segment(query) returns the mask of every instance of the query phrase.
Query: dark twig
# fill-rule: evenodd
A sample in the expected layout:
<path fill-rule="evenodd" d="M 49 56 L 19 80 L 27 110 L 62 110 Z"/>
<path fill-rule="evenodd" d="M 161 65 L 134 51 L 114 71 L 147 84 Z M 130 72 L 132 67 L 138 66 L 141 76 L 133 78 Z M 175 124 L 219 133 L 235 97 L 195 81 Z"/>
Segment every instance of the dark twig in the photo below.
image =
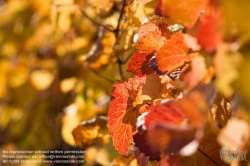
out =
<path fill-rule="evenodd" d="M 101 23 L 98 22 L 93 19 L 86 14 L 83 10 L 79 8 L 79 9 L 83 15 L 87 18 L 92 22 L 97 25 L 102 27 L 111 32 L 115 32 L 117 30 L 113 30 L 106 26 L 101 24 Z"/>
<path fill-rule="evenodd" d="M 117 25 L 116 29 L 114 31 L 116 39 L 118 38 L 119 33 L 120 29 L 118 28 L 120 28 L 120 24 L 124 11 L 126 4 L 126 0 L 123 0 L 122 8 L 120 14 Z M 118 60 L 117 60 L 120 76 L 123 81 L 123 76 L 122 65 L 123 63 L 119 56 L 118 55 Z"/>
<path fill-rule="evenodd" d="M 114 30 L 116 38 L 118 38 L 120 24 L 124 11 L 126 4 L 126 0 L 123 0 L 122 8 L 120 13 L 117 25 L 116 29 Z"/>
<path fill-rule="evenodd" d="M 101 78 L 112 84 L 116 83 L 112 80 L 102 75 L 90 67 L 91 66 L 86 65 L 86 68 Z"/>
<path fill-rule="evenodd" d="M 215 161 L 203 151 L 199 148 L 198 147 L 198 151 L 201 153 L 211 161 L 217 166 L 220 166 L 220 164 L 219 164 Z"/>

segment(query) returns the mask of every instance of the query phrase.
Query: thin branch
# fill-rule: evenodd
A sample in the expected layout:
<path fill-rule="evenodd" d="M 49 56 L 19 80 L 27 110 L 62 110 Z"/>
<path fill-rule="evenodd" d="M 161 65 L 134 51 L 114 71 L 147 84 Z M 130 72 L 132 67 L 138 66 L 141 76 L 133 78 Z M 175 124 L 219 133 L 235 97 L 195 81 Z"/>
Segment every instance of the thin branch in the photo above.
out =
<path fill-rule="evenodd" d="M 118 37 L 120 24 L 124 11 L 126 4 L 126 0 L 123 0 L 122 8 L 120 13 L 117 25 L 116 29 L 114 30 L 116 38 Z"/>
<path fill-rule="evenodd" d="M 106 26 L 101 24 L 101 23 L 98 22 L 93 19 L 86 14 L 83 10 L 79 8 L 79 9 L 83 15 L 87 18 L 92 22 L 97 25 L 102 27 L 111 32 L 115 32 L 117 30 L 113 30 Z"/>
<path fill-rule="evenodd" d="M 123 0 L 122 8 L 120 13 L 116 29 L 114 31 L 116 39 L 117 39 L 119 34 L 120 28 L 119 30 L 121 20 L 123 15 L 126 4 L 126 0 Z M 123 63 L 119 56 L 118 55 L 118 60 L 117 60 L 120 76 L 123 81 L 123 76 L 122 65 Z"/>
<path fill-rule="evenodd" d="M 199 148 L 198 147 L 198 151 L 204 155 L 205 156 L 217 166 L 220 166 L 220 164 L 219 164 L 215 161 L 203 151 Z"/>
<path fill-rule="evenodd" d="M 86 68 L 101 78 L 112 84 L 116 83 L 112 80 L 102 75 L 90 67 L 91 66 L 86 65 Z"/>
<path fill-rule="evenodd" d="M 118 59 L 117 60 L 119 72 L 121 79 L 122 81 L 124 79 L 123 75 L 122 66 L 122 62 L 118 56 Z"/>

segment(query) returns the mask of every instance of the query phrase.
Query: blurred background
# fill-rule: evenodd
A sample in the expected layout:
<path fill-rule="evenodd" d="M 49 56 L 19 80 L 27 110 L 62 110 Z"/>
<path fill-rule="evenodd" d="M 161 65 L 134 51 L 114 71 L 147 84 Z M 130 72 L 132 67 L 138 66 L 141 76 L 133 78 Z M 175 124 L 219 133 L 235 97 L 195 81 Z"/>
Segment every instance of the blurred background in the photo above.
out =
<path fill-rule="evenodd" d="M 112 62 L 112 57 L 110 57 L 115 37 L 113 33 L 103 30 L 101 26 L 94 23 L 90 18 L 99 21 L 103 25 L 107 24 L 111 29 L 117 22 L 123 1 L 111 1 L 107 0 L 102 3 L 89 0 L 11 0 L 0 0 L 0 119 L 0 151 L 5 150 L 70 150 L 79 149 L 76 145 L 71 131 L 81 122 L 92 118 L 96 116 L 107 115 L 107 110 L 110 99 L 110 91 L 115 81 L 120 78 L 118 72 L 117 64 Z M 112 161 L 118 154 L 114 149 L 110 141 L 110 137 L 106 136 L 106 141 L 105 146 L 98 146 L 98 144 L 87 148 L 82 145 L 81 149 L 86 150 L 85 157 L 86 162 L 85 165 L 95 165 L 96 162 L 102 165 L 106 165 Z M 98 50 L 93 49 L 90 53 L 91 47 L 95 44 L 97 45 Z M 96 56 L 98 57 L 93 57 L 93 51 Z M 65 164 L 68 165 L 77 165 L 75 164 Z"/>

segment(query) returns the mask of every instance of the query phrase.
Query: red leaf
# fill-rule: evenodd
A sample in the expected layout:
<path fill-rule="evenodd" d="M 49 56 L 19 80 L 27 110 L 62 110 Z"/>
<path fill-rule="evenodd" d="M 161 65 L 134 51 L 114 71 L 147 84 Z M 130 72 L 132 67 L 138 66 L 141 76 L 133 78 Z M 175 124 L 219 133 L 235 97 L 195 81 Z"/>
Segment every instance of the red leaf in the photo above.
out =
<path fill-rule="evenodd" d="M 173 20 L 182 24 L 189 28 L 190 28 L 195 24 L 201 13 L 201 10 L 203 10 L 208 2 L 207 0 L 161 0 L 161 4 L 159 4 L 160 12 L 157 13 L 161 15 L 171 17 Z"/>
<path fill-rule="evenodd" d="M 180 152 L 183 148 L 191 142 L 195 140 L 197 145 L 202 136 L 206 120 L 204 112 L 207 108 L 204 97 L 198 92 L 194 92 L 181 99 L 172 100 L 163 105 L 156 106 L 152 106 L 151 111 L 145 118 L 145 125 L 147 128 L 147 140 L 149 143 L 151 148 L 156 151 L 160 151 L 167 155 L 171 153 L 176 153 Z M 193 150 L 197 150 L 195 149 L 195 145 Z"/>
<path fill-rule="evenodd" d="M 173 34 L 170 39 L 166 41 L 162 47 L 158 50 L 156 54 L 156 58 L 158 65 L 158 69 L 163 72 L 166 71 L 169 73 L 174 70 L 183 65 L 186 61 L 190 61 L 192 60 L 194 56 L 192 55 L 187 55 L 188 50 L 188 46 L 185 44 L 184 37 L 182 33 L 175 33 L 177 34 Z"/>
<path fill-rule="evenodd" d="M 113 144 L 120 154 L 126 155 L 130 144 L 132 143 L 132 137 L 136 132 L 136 128 L 135 126 L 139 111 L 138 109 L 134 109 L 133 104 L 134 100 L 136 99 L 138 90 L 141 88 L 141 84 L 145 81 L 144 78 L 135 78 L 133 79 L 129 79 L 129 81 L 127 82 L 120 82 L 115 85 L 112 90 L 112 98 L 113 98 L 109 106 L 108 117 L 108 128 L 113 140 Z"/>
<path fill-rule="evenodd" d="M 210 52 L 214 51 L 221 40 L 222 34 L 220 33 L 222 33 L 220 29 L 222 20 L 221 15 L 221 13 L 212 9 L 213 10 L 207 10 L 202 16 L 200 20 L 201 23 L 199 24 L 197 32 L 198 43 L 200 44 L 205 51 Z"/>
<path fill-rule="evenodd" d="M 147 54 L 143 53 L 135 52 L 128 65 L 127 71 L 130 72 L 131 72 L 140 77 L 140 76 L 147 75 L 154 73 L 154 71 L 151 67 L 150 69 L 149 63 L 150 59 L 152 56 L 151 54 Z"/>
<path fill-rule="evenodd" d="M 160 153 L 159 151 L 153 152 L 150 148 L 146 141 L 146 134 L 147 130 L 146 132 L 140 132 L 136 133 L 133 137 L 135 144 L 136 147 L 140 149 L 140 153 L 141 152 L 150 158 L 148 159 L 150 160 L 160 160 Z"/>
<path fill-rule="evenodd" d="M 147 139 L 151 147 L 154 151 L 160 151 L 164 153 L 165 154 L 177 153 L 185 146 L 195 139 L 195 135 L 196 131 L 195 129 L 189 126 L 179 126 L 179 127 L 172 125 L 166 125 L 158 123 L 157 124 L 150 126 L 148 129 Z"/>
<path fill-rule="evenodd" d="M 149 115 L 147 116 L 146 117 L 145 126 L 147 127 L 151 126 L 149 125 L 156 122 L 159 123 L 165 123 L 167 122 L 169 124 L 176 124 L 180 122 L 186 118 L 184 114 L 178 110 L 171 108 L 171 106 L 161 105 L 151 106 L 151 111 Z"/>
<path fill-rule="evenodd" d="M 139 34 L 138 42 L 137 42 L 136 46 L 138 50 L 138 52 L 143 53 L 149 54 L 155 52 L 159 47 L 163 45 L 166 40 L 166 38 L 164 34 L 163 35 L 161 31 L 159 28 L 155 23 L 151 22 L 146 22 L 148 23 L 145 23 L 140 27 Z"/>

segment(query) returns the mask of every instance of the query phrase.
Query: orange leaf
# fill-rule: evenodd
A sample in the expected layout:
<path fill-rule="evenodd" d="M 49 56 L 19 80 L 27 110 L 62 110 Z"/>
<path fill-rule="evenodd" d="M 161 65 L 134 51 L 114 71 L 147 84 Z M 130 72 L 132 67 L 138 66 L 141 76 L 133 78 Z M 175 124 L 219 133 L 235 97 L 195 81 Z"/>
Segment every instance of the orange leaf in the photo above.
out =
<path fill-rule="evenodd" d="M 189 90 L 193 88 L 197 85 L 198 85 L 199 82 L 203 80 L 202 79 L 206 76 L 207 71 L 205 62 L 205 58 L 202 56 L 196 56 L 193 60 L 191 64 L 192 68 L 191 72 L 187 73 L 184 78 L 184 82 L 187 89 Z"/>
<path fill-rule="evenodd" d="M 173 34 L 170 39 L 166 41 L 162 47 L 158 50 L 156 54 L 156 58 L 158 65 L 158 69 L 163 72 L 166 71 L 169 73 L 174 70 L 183 65 L 186 61 L 190 61 L 193 59 L 193 55 L 187 55 L 188 50 L 188 46 L 185 44 L 184 37 L 182 33 L 175 33 L 177 34 Z"/>
<path fill-rule="evenodd" d="M 161 31 L 159 28 L 155 23 L 151 22 L 146 22 L 148 23 L 145 23 L 140 27 L 139 34 L 138 42 L 137 42 L 136 46 L 138 50 L 138 52 L 143 53 L 149 54 L 155 52 L 159 47 L 163 45 L 166 40 L 166 38 L 164 34 L 163 35 Z"/>
<path fill-rule="evenodd" d="M 139 111 L 138 109 L 134 109 L 133 104 L 134 100 L 136 99 L 139 88 L 141 88 L 141 84 L 144 82 L 144 78 L 135 78 L 133 79 L 129 79 L 129 81 L 127 82 L 120 82 L 115 85 L 112 90 L 112 98 L 113 98 L 109 106 L 108 117 L 108 128 L 113 140 L 113 144 L 120 154 L 126 155 L 128 151 L 129 147 L 129 146 L 132 142 L 132 137 L 136 132 L 136 128 L 135 126 Z"/>
<path fill-rule="evenodd" d="M 171 17 L 173 20 L 182 24 L 189 28 L 191 28 L 196 22 L 200 15 L 202 9 L 203 10 L 204 9 L 207 3 L 207 0 L 161 0 L 160 9 L 160 15 L 167 16 Z"/>

